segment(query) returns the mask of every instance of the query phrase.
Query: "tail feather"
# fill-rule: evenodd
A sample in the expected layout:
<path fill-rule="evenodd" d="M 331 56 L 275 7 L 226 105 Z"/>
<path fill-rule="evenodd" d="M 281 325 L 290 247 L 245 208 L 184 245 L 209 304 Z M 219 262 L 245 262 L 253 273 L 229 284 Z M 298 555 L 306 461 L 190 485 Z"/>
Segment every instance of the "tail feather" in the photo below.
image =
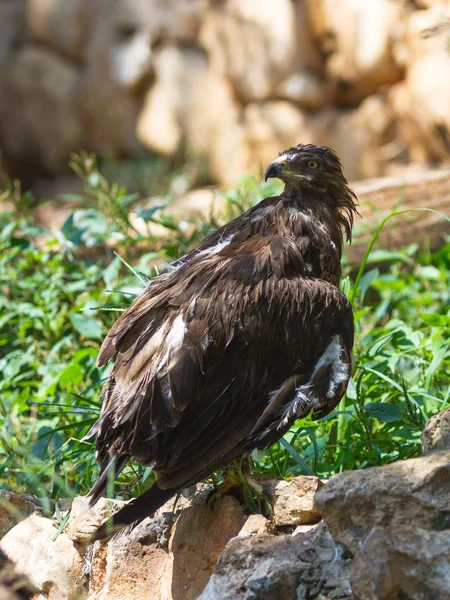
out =
<path fill-rule="evenodd" d="M 130 531 L 145 519 L 146 517 L 151 515 L 159 508 L 182 489 L 181 487 L 162 490 L 155 484 L 140 496 L 132 500 L 98 528 L 91 538 L 91 542 L 99 540 L 104 541 L 108 541 L 114 536 L 118 534 L 122 529 L 127 528 L 125 533 Z"/>
<path fill-rule="evenodd" d="M 103 496 L 107 490 L 108 484 L 116 479 L 125 466 L 129 459 L 129 455 L 123 455 L 121 456 L 115 455 L 109 458 L 102 464 L 99 476 L 91 489 L 88 493 L 89 500 L 89 507 L 93 507 L 97 503 L 101 496 Z"/>

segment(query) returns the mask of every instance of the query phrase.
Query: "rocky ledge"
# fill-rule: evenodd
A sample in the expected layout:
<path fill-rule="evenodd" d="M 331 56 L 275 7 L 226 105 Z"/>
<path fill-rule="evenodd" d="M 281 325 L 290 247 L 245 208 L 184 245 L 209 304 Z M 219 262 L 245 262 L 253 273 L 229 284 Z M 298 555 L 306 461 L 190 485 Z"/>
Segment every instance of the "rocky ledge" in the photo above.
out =
<path fill-rule="evenodd" d="M 320 599 L 390 600 L 394 599 L 425 600 L 450 597 L 450 449 L 442 449 L 443 442 L 437 442 L 448 414 L 444 413 L 428 424 L 423 437 L 425 456 L 378 467 L 336 475 L 326 482 L 314 477 L 295 477 L 290 480 L 264 479 L 260 481 L 273 503 L 273 516 L 270 521 L 261 515 L 247 515 L 233 496 L 220 496 L 213 509 L 205 507 L 206 487 L 199 486 L 175 504 L 173 499 L 127 536 L 118 537 L 107 544 L 88 544 L 91 533 L 105 517 L 115 511 L 121 502 L 102 499 L 94 509 L 87 511 L 85 498 L 75 498 L 64 532 L 58 534 L 59 526 L 55 520 L 44 517 L 39 506 L 10 493 L 3 497 L 9 510 L 0 514 L 0 530 L 10 529 L 1 540 L 2 550 L 38 591 L 13 573 L 11 563 L 4 557 L 5 570 L 0 568 L 0 590 L 12 587 L 10 597 L 56 600 L 195 600 L 305 600 Z M 29 516 L 17 523 L 19 511 Z"/>

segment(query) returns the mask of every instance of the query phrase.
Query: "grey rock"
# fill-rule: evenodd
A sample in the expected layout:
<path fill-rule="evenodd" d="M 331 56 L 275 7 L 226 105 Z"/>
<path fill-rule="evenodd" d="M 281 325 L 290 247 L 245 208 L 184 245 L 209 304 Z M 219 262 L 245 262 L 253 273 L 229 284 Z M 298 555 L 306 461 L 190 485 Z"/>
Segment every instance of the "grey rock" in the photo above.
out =
<path fill-rule="evenodd" d="M 411 600 L 442 600 L 450 598 L 450 531 L 428 531 L 409 526 L 396 526 L 385 528 L 373 528 L 355 558 L 354 567 L 351 579 L 355 600 L 388 600 L 400 598 Z"/>
<path fill-rule="evenodd" d="M 320 524 L 304 532 L 276 537 L 268 534 L 261 534 L 245 538 L 239 537 L 230 541 L 220 556 L 211 578 L 198 600 L 306 600 L 311 598 L 326 597 L 331 599 L 349 598 L 351 594 L 349 580 L 352 561 L 344 556 L 341 550 L 335 543 L 324 525 Z"/>
<path fill-rule="evenodd" d="M 395 462 L 389 465 L 344 473 L 333 476 L 317 494 L 315 499 L 319 510 L 335 540 L 347 546 L 355 554 L 373 527 L 386 527 L 396 525 L 417 527 L 428 530 L 448 527 L 450 511 L 450 451 L 443 451 L 424 457 Z"/>
<path fill-rule="evenodd" d="M 25 518 L 36 510 L 36 505 L 27 499 L 19 495 L 4 489 L 0 489 L 0 539 L 20 521 Z"/>
<path fill-rule="evenodd" d="M 424 429 L 421 436 L 422 450 L 423 454 L 425 455 L 433 451 L 450 449 L 450 408 L 431 417 L 425 425 Z"/>

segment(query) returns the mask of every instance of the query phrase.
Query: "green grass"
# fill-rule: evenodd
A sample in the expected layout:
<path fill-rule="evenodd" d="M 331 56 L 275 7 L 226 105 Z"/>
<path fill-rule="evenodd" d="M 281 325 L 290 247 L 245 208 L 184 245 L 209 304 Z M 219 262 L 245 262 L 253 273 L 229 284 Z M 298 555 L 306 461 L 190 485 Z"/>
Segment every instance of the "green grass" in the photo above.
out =
<path fill-rule="evenodd" d="M 110 367 L 99 369 L 94 365 L 102 339 L 118 314 L 160 268 L 195 245 L 209 231 L 276 190 L 273 183 L 262 185 L 249 177 L 228 193 L 226 215 L 213 216 L 204 223 L 178 223 L 160 211 L 139 209 L 139 199 L 99 173 L 94 156 L 73 157 L 73 166 L 86 185 L 84 195 L 77 198 L 81 208 L 69 217 L 60 232 L 47 232 L 36 227 L 28 216 L 30 197 L 6 183 L 0 222 L 0 466 L 0 486 L 45 497 L 73 496 L 86 493 L 97 474 L 93 443 L 80 441 L 99 413 L 98 393 Z M 376 242 L 363 269 L 357 277 L 344 265 L 346 275 L 341 286 L 353 301 L 356 322 L 355 367 L 348 393 L 336 411 L 319 421 L 300 421 L 282 440 L 253 460 L 253 472 L 285 476 L 313 472 L 325 477 L 346 470 L 379 465 L 420 454 L 420 435 L 424 422 L 435 413 L 450 406 L 450 243 L 435 253 L 419 251 L 416 243 L 401 251 L 391 252 L 378 248 Z M 134 465 L 127 468 L 116 485 L 116 493 L 126 498 L 143 490 L 152 482 L 151 470 Z M 168 233 L 162 237 L 137 234 L 127 215 L 131 205 L 149 225 L 160 223 Z M 113 254 L 112 239 L 121 256 Z"/>

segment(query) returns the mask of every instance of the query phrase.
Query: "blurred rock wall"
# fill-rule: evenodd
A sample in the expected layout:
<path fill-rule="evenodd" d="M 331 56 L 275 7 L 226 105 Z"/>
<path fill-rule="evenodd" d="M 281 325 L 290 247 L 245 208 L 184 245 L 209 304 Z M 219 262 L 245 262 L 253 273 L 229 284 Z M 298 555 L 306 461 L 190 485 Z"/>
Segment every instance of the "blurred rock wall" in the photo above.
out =
<path fill-rule="evenodd" d="M 257 172 L 285 148 L 303 141 L 331 145 L 342 158 L 350 180 L 389 173 L 400 163 L 450 160 L 450 2 L 423 0 L 155 0 L 0 0 L 0 146 L 7 162 L 17 170 L 56 173 L 66 170 L 69 152 L 84 148 L 103 155 L 128 156 L 144 147 L 167 156 L 180 152 L 206 157 L 213 177 L 220 183 L 231 184 L 246 170 Z"/>

